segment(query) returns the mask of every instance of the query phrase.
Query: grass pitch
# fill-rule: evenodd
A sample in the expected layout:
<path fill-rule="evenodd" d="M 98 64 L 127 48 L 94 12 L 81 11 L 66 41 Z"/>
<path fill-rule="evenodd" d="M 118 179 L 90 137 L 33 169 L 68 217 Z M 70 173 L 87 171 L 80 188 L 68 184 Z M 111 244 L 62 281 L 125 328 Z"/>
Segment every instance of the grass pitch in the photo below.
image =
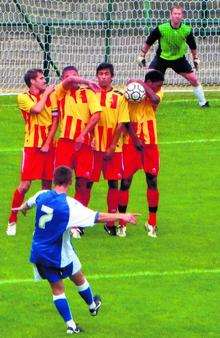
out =
<path fill-rule="evenodd" d="M 158 112 L 158 133 L 161 155 L 161 167 L 159 179 L 160 197 L 160 206 L 158 214 L 159 237 L 155 239 L 147 237 L 143 226 L 146 217 L 145 180 L 143 173 L 137 173 L 132 184 L 131 197 L 129 211 L 142 212 L 137 226 L 128 226 L 127 238 L 114 238 L 106 236 L 100 224 L 88 230 L 82 239 L 73 243 L 80 257 L 84 271 L 95 292 L 102 296 L 103 306 L 97 318 L 92 318 L 73 285 L 66 280 L 66 292 L 75 318 L 86 331 L 79 336 L 86 337 L 120 338 L 153 337 L 220 337 L 219 304 L 217 297 L 220 293 L 220 273 L 219 250 L 220 239 L 219 222 L 219 173 L 220 119 L 219 114 L 220 102 L 217 98 L 219 93 L 207 93 L 211 108 L 202 110 L 198 107 L 191 94 L 166 94 Z M 15 97 L 0 97 L 1 118 L 0 123 L 1 182 L 0 187 L 0 239 L 1 257 L 0 280 L 0 337 L 65 337 L 65 326 L 53 307 L 50 291 L 46 282 L 32 282 L 32 268 L 28 261 L 30 245 L 33 229 L 33 211 L 25 218 L 20 215 L 16 238 L 6 237 L 5 232 L 12 193 L 18 183 L 21 152 L 23 141 L 23 123 L 16 107 Z M 102 181 L 94 187 L 90 208 L 106 211 L 107 182 Z M 27 196 L 31 195 L 40 188 L 39 182 L 35 182 Z"/>

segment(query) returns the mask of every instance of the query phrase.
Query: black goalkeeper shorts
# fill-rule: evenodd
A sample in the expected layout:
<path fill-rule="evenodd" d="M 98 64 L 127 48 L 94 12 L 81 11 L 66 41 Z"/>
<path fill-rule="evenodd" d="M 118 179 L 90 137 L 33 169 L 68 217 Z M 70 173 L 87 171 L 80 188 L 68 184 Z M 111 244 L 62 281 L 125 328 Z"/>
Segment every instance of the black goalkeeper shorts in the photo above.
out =
<path fill-rule="evenodd" d="M 177 73 L 189 73 L 193 72 L 193 70 L 190 64 L 186 58 L 185 56 L 181 58 L 174 60 L 166 60 L 156 55 L 149 65 L 149 69 L 154 69 L 159 71 L 164 74 L 165 74 L 167 68 L 171 68 Z"/>

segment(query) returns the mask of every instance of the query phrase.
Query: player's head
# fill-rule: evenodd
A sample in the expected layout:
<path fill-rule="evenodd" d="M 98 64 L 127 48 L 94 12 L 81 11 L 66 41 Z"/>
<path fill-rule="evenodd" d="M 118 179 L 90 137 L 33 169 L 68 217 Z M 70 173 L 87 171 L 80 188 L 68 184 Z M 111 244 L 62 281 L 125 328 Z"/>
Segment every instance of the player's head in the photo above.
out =
<path fill-rule="evenodd" d="M 99 64 L 96 70 L 96 74 L 98 81 L 99 86 L 102 88 L 106 88 L 110 87 L 114 76 L 114 68 L 112 64 L 108 63 L 102 63 L 100 64 Z"/>
<path fill-rule="evenodd" d="M 164 79 L 164 75 L 159 71 L 155 70 L 151 70 L 146 73 L 144 82 L 147 83 L 150 88 L 155 92 L 159 91 L 161 88 L 163 84 Z"/>
<path fill-rule="evenodd" d="M 173 5 L 170 11 L 170 17 L 171 23 L 178 26 L 181 22 L 183 18 L 184 14 L 184 10 L 182 6 L 180 5 Z"/>
<path fill-rule="evenodd" d="M 72 171 L 69 167 L 65 166 L 60 166 L 55 169 L 53 177 L 53 182 L 55 186 L 69 186 L 72 182 Z"/>
<path fill-rule="evenodd" d="M 24 80 L 26 84 L 29 88 L 33 88 L 39 90 L 39 92 L 43 92 L 45 90 L 46 86 L 46 82 L 42 69 L 30 69 L 25 73 L 24 78 Z"/>
<path fill-rule="evenodd" d="M 69 65 L 71 66 L 66 66 L 63 70 L 61 75 L 61 79 L 63 80 L 68 77 L 71 76 L 76 76 L 80 75 L 78 73 L 78 69 L 74 66 L 73 66 Z"/>

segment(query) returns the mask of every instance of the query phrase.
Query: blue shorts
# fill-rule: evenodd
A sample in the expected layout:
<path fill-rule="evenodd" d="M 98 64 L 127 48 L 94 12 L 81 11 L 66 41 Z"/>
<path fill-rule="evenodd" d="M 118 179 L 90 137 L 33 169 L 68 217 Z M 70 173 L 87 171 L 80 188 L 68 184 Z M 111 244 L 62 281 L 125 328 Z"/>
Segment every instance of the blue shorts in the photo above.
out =
<path fill-rule="evenodd" d="M 69 277 L 81 270 L 81 265 L 77 265 L 77 267 L 73 262 L 68 265 L 62 268 L 48 267 L 45 266 L 41 264 L 36 264 L 35 267 L 37 270 L 37 272 L 40 276 L 40 278 L 45 279 L 46 279 L 50 282 L 54 283 L 60 281 L 58 280 L 64 279 Z"/>

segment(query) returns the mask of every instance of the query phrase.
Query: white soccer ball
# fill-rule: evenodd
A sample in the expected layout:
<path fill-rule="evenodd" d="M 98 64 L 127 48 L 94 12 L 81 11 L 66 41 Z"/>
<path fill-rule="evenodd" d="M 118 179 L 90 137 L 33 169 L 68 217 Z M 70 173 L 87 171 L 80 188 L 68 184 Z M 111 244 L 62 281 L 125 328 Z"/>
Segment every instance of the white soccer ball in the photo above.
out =
<path fill-rule="evenodd" d="M 125 98 L 129 101 L 134 102 L 141 102 L 144 98 L 145 100 L 146 95 L 145 88 L 140 83 L 136 82 L 130 82 L 126 87 L 124 94 Z"/>

